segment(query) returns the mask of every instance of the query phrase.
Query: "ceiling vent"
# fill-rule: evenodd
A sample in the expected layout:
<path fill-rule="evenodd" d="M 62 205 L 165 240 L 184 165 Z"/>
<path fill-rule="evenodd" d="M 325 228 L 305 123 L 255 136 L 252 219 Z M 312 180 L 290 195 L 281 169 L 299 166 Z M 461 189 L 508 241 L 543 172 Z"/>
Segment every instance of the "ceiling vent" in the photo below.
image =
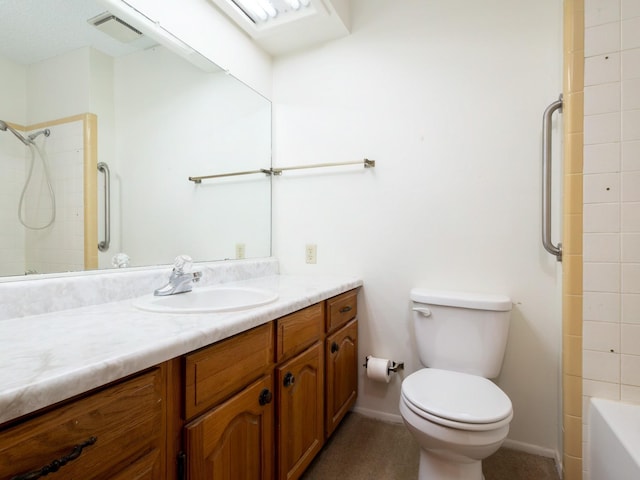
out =
<path fill-rule="evenodd" d="M 129 43 L 141 37 L 142 33 L 127 23 L 108 12 L 105 12 L 88 20 L 88 22 L 104 33 L 121 42 L 125 43 Z"/>

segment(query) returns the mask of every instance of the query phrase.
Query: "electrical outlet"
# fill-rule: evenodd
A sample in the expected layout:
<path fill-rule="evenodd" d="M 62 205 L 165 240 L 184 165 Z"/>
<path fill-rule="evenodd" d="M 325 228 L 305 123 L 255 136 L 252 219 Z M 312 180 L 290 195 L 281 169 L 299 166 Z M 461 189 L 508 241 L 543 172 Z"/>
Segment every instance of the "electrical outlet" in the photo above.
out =
<path fill-rule="evenodd" d="M 245 257 L 245 244 L 243 243 L 237 243 L 236 246 L 236 259 L 244 259 Z"/>
<path fill-rule="evenodd" d="M 307 244 L 305 250 L 305 259 L 307 264 L 316 264 L 317 262 L 317 245 L 315 244 Z"/>

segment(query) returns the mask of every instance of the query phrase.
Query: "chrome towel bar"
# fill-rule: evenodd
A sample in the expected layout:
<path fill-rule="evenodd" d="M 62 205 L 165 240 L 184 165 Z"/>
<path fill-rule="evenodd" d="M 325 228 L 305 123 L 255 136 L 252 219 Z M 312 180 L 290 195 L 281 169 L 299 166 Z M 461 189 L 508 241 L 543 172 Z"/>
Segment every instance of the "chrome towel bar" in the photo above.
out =
<path fill-rule="evenodd" d="M 351 165 L 357 165 L 362 164 L 366 168 L 371 168 L 375 167 L 375 160 L 370 160 L 366 158 L 360 161 L 344 162 L 328 163 L 312 164 L 300 166 L 285 167 L 279 168 L 272 168 L 271 171 L 274 175 L 281 175 L 283 171 L 306 169 L 319 168 L 340 166 Z"/>
<path fill-rule="evenodd" d="M 551 120 L 553 113 L 557 110 L 562 113 L 563 99 L 561 94 L 559 99 L 548 106 L 544 112 L 543 117 L 542 156 L 542 242 L 544 247 L 550 254 L 555 255 L 558 261 L 562 261 L 562 244 L 554 245 L 551 239 L 551 183 L 552 175 L 551 169 L 552 143 L 552 137 Z"/>
<path fill-rule="evenodd" d="M 234 176 L 254 174 L 260 173 L 277 176 L 281 175 L 284 171 L 305 169 L 331 167 L 350 165 L 362 165 L 366 168 L 371 168 L 375 167 L 375 160 L 371 160 L 366 158 L 359 161 L 329 163 L 311 164 L 307 165 L 277 168 L 273 168 L 236 172 L 202 176 L 192 176 L 188 177 L 188 180 L 198 184 L 202 182 L 202 180 Z"/>

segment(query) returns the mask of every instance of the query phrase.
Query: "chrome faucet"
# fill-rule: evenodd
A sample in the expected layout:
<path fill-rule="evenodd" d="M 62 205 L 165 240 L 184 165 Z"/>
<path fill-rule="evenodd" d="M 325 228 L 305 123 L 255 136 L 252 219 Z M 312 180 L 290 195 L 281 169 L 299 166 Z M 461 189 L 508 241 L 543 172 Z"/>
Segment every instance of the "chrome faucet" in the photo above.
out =
<path fill-rule="evenodd" d="M 173 269 L 169 279 L 168 283 L 154 291 L 154 296 L 164 296 L 178 294 L 188 292 L 192 290 L 193 284 L 198 282 L 202 275 L 202 271 L 191 271 L 192 259 L 186 255 L 181 255 L 175 258 Z"/>

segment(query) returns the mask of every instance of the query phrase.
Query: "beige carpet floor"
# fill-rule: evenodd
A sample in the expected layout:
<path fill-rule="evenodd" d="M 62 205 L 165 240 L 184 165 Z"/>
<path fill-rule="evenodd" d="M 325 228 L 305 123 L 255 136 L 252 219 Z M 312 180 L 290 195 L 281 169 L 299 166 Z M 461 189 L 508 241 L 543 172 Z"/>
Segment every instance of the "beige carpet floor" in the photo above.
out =
<path fill-rule="evenodd" d="M 376 420 L 351 412 L 345 419 L 301 478 L 307 480 L 417 480 L 419 453 L 418 445 L 403 424 L 394 424 Z M 483 470 L 486 480 L 558 480 L 555 462 L 551 459 L 503 448 L 483 462 Z"/>

